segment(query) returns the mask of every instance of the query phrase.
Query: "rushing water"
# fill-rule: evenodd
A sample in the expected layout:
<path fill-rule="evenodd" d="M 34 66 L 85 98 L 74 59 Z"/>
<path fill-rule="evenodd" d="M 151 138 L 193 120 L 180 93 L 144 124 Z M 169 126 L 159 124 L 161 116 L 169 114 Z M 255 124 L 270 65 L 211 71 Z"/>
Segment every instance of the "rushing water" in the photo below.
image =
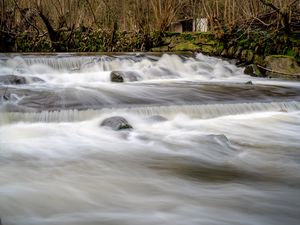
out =
<path fill-rule="evenodd" d="M 223 60 L 204 56 L 150 55 L 90 56 L 65 54 L 51 55 L 26 55 L 18 56 L 1 54 L 0 59 L 0 76 L 17 75 L 26 77 L 27 84 L 15 85 L 0 83 L 0 217 L 3 225 L 150 225 L 156 224 L 169 225 L 300 225 L 300 83 L 256 78 L 243 75 L 243 70 Z M 99 125 L 105 118 L 116 115 L 125 117 L 134 128 L 131 130 L 116 131 Z M 135 74 L 137 81 L 132 82 L 125 79 L 126 83 L 110 83 L 111 70 L 125 71 Z M 251 79 L 253 85 L 245 83 Z M 43 82 L 34 79 L 39 77 Z"/>

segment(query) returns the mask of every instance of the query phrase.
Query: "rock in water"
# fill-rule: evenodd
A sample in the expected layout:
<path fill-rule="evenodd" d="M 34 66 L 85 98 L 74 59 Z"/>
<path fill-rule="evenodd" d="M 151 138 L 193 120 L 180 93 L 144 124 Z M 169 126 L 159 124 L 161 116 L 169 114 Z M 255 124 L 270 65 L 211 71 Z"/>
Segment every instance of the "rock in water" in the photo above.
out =
<path fill-rule="evenodd" d="M 131 129 L 133 128 L 128 122 L 125 118 L 117 116 L 113 117 L 106 118 L 106 119 L 102 121 L 101 126 L 104 126 L 109 127 L 114 130 L 116 131 L 126 129 Z"/>
<path fill-rule="evenodd" d="M 33 82 L 43 82 L 43 80 L 39 78 L 35 77 L 29 77 L 28 79 L 22 76 L 12 75 L 2 75 L 4 76 L 0 76 L 0 83 L 14 85 L 18 85 L 27 84 Z"/>
<path fill-rule="evenodd" d="M 26 79 L 27 83 L 39 83 L 46 82 L 44 80 L 37 77 L 27 77 Z"/>
<path fill-rule="evenodd" d="M 244 84 L 249 85 L 253 85 L 253 82 L 252 81 L 248 81 Z"/>
<path fill-rule="evenodd" d="M 137 81 L 140 77 L 140 76 L 137 72 L 133 71 L 112 71 L 110 74 L 110 78 L 111 82 L 122 82 L 129 81 L 129 82 L 133 81 Z"/>
<path fill-rule="evenodd" d="M 163 122 L 168 120 L 168 119 L 162 116 L 158 115 L 153 115 L 155 116 L 152 116 L 146 119 L 150 122 Z"/>
<path fill-rule="evenodd" d="M 110 75 L 111 82 L 117 82 L 119 83 L 124 82 L 124 79 L 121 72 L 117 71 L 112 71 Z"/>
<path fill-rule="evenodd" d="M 18 85 L 21 84 L 26 84 L 26 80 L 25 77 L 13 75 L 3 75 L 5 76 L 0 76 L 0 82 L 6 84 Z"/>
<path fill-rule="evenodd" d="M 253 76 L 254 74 L 254 70 L 253 65 L 249 65 L 245 67 L 244 74 L 245 74 Z"/>
<path fill-rule="evenodd" d="M 244 71 L 245 74 L 256 77 L 260 77 L 263 76 L 258 68 L 255 64 L 253 64 L 246 66 L 246 67 Z"/>

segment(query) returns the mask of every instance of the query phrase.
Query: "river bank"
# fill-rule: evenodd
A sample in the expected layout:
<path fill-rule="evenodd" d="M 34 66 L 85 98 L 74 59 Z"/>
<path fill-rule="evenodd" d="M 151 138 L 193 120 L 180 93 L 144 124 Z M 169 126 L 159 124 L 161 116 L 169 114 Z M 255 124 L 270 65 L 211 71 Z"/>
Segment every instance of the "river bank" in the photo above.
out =
<path fill-rule="evenodd" d="M 300 67 L 298 66 L 300 63 L 300 32 L 294 32 L 288 37 L 284 36 L 284 35 L 272 34 L 265 32 L 244 32 L 240 33 L 226 34 L 221 37 L 210 33 L 166 33 L 163 39 L 162 46 L 153 48 L 152 51 L 164 52 L 165 51 L 187 51 L 200 52 L 207 55 L 228 58 L 237 60 L 237 65 L 244 66 L 248 66 L 244 72 L 253 76 L 270 77 L 268 78 L 277 77 L 288 79 L 300 79 Z"/>
<path fill-rule="evenodd" d="M 237 65 L 248 67 L 244 72 L 252 76 L 271 77 L 278 77 L 286 79 L 300 79 L 300 32 L 293 32 L 287 37 L 286 35 L 261 31 L 238 32 L 220 35 L 207 32 L 203 33 L 191 32 L 182 33 L 170 32 L 159 33 L 155 32 L 148 34 L 129 32 L 118 32 L 92 31 L 79 30 L 75 32 L 69 37 L 64 38 L 62 42 L 58 43 L 52 43 L 47 36 L 39 37 L 30 37 L 25 33 L 17 38 L 4 38 L 3 34 L 0 48 L 2 52 L 71 52 L 111 52 L 115 53 L 120 52 L 150 52 L 154 53 L 177 52 L 200 52 L 207 55 L 237 60 Z"/>

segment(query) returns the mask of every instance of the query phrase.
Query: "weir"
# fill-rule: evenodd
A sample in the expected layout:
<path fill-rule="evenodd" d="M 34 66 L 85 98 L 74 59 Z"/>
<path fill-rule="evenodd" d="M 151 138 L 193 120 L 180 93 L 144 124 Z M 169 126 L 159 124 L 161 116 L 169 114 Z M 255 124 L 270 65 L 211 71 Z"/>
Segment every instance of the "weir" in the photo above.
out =
<path fill-rule="evenodd" d="M 247 103 L 225 104 L 216 104 L 194 105 L 152 106 L 121 108 L 106 108 L 99 110 L 72 110 L 50 111 L 45 111 L 37 113 L 20 113 L 18 112 L 0 113 L 1 116 L 0 125 L 11 123 L 22 122 L 72 122 L 88 120 L 106 114 L 126 114 L 131 113 L 143 117 L 159 115 L 168 118 L 172 118 L 180 113 L 195 118 L 205 119 L 230 115 L 249 114 L 257 112 L 292 112 L 300 110 L 300 102 L 294 101 L 289 102 L 282 102 L 260 103 Z"/>

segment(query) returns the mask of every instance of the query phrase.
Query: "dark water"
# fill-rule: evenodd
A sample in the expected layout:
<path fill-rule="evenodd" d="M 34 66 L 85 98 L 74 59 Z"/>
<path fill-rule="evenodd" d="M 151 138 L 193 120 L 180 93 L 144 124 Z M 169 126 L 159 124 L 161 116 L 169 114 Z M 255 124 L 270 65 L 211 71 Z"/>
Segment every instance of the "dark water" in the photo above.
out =
<path fill-rule="evenodd" d="M 1 102 L 0 115 L 0 217 L 4 225 L 18 224 L 22 225 L 125 224 L 131 225 L 158 224 L 174 225 L 199 224 L 279 225 L 286 224 L 297 225 L 300 221 L 300 176 L 298 172 L 300 168 L 300 83 L 253 78 L 243 74 L 243 70 L 225 61 L 200 55 L 194 57 L 173 55 L 153 56 L 130 55 L 118 56 L 81 56 L 60 54 L 56 55 L 26 55 L 21 56 L 1 55 L 0 76 L 17 75 L 26 77 L 27 84 L 16 85 L 0 84 Z M 115 131 L 99 125 L 106 117 L 115 116 L 124 116 L 133 127 L 130 131 Z M 139 75 L 136 82 L 110 83 L 109 73 L 114 70 L 129 71 Z M 37 82 L 33 77 L 41 78 L 45 82 Z M 245 84 L 251 79 L 253 85 Z"/>

